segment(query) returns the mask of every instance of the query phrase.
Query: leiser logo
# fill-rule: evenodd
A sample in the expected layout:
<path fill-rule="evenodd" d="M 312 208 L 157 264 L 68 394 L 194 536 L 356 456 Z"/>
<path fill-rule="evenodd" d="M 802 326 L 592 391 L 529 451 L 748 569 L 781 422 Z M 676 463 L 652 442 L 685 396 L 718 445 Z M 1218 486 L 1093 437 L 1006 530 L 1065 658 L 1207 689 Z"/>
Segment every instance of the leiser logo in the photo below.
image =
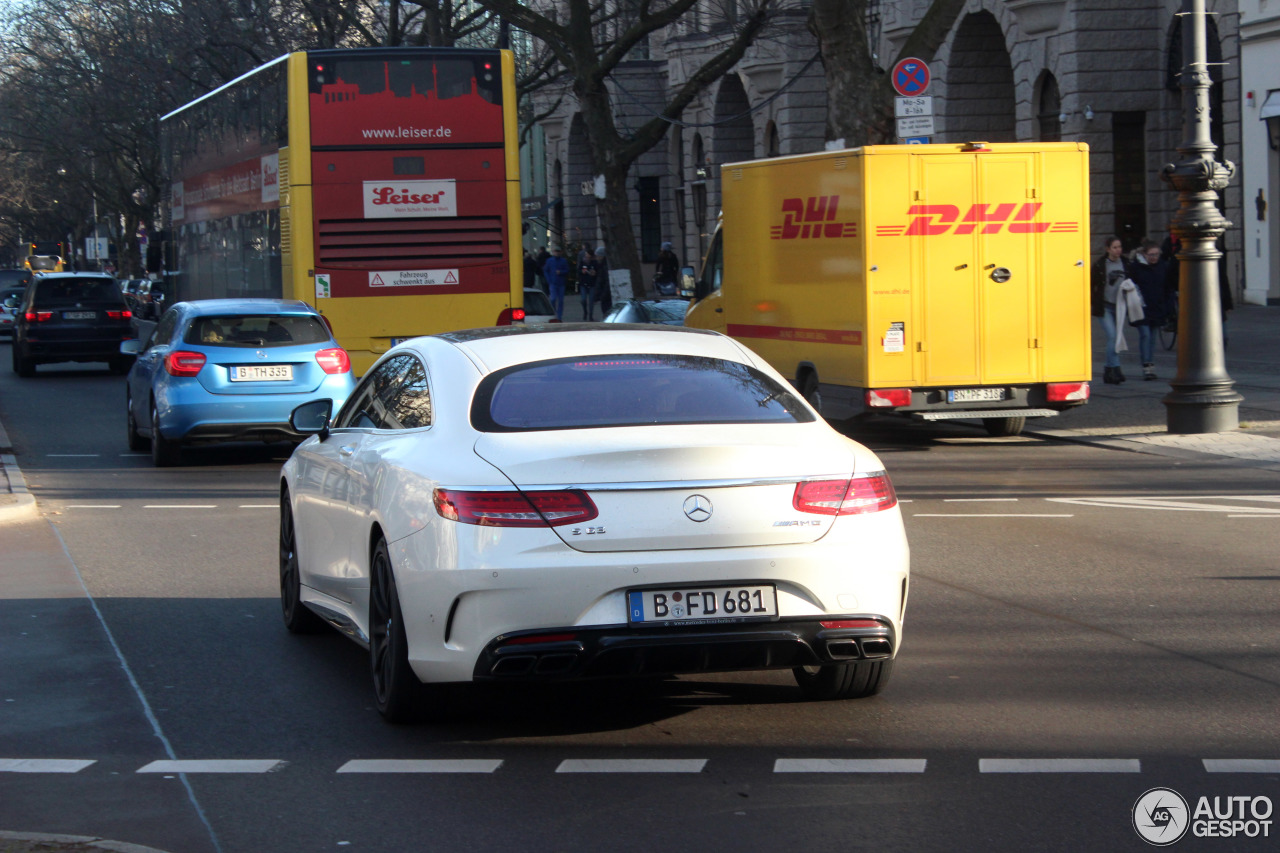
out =
<path fill-rule="evenodd" d="M 853 221 L 836 221 L 840 195 L 784 199 L 781 206 L 784 219 L 783 224 L 771 226 L 771 239 L 847 238 L 857 236 L 857 223 Z"/>
<path fill-rule="evenodd" d="M 364 211 L 365 218 L 391 218 L 450 217 L 457 216 L 456 182 L 452 180 L 391 181 L 363 181 Z"/>
<path fill-rule="evenodd" d="M 876 226 L 876 236 L 935 236 L 950 233 L 961 235 L 976 233 L 995 234 L 1004 231 L 1011 234 L 1074 233 L 1079 231 L 1079 221 L 1036 221 L 1042 203 L 1000 203 L 971 205 L 962 217 L 960 206 L 945 204 L 919 204 L 910 206 L 906 214 L 914 218 L 906 225 Z"/>

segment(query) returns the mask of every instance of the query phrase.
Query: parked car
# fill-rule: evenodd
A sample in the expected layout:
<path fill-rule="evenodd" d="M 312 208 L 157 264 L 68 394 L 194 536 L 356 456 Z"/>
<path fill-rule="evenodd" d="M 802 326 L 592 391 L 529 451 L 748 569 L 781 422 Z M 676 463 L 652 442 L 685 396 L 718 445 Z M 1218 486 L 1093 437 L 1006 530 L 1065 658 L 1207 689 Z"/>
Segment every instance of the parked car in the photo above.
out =
<path fill-rule="evenodd" d="M 139 312 L 138 292 L 141 287 L 149 279 L 121 279 L 121 288 L 126 302 L 134 312 L 136 316 L 141 316 Z"/>
<path fill-rule="evenodd" d="M 113 278 L 101 273 L 49 273 L 33 277 L 15 311 L 13 330 L 13 370 L 22 377 L 33 376 L 39 363 L 106 361 L 112 372 L 125 373 L 133 359 L 120 351 L 121 342 L 133 337 L 131 315 Z"/>
<path fill-rule="evenodd" d="M 525 316 L 523 322 L 527 325 L 539 325 L 549 323 L 559 323 L 560 321 L 556 316 L 550 299 L 542 290 L 535 288 L 525 288 L 523 294 Z"/>
<path fill-rule="evenodd" d="M 305 403 L 292 414 L 295 429 L 317 433 L 297 447 L 282 472 L 279 565 L 283 622 L 294 633 L 331 625 L 370 650 L 375 707 L 394 722 L 446 713 L 457 684 L 469 682 L 529 682 L 718 671 L 791 668 L 805 698 L 855 698 L 877 693 L 886 685 L 899 646 L 908 584 L 908 548 L 894 490 L 882 463 L 871 451 L 830 428 L 767 363 L 727 336 L 682 328 L 546 325 L 461 331 L 406 340 L 377 361 L 333 419 L 330 400 Z"/>
<path fill-rule="evenodd" d="M 11 335 L 15 312 L 27 285 L 33 276 L 30 271 L 22 269 L 5 269 L 0 271 L 0 334 Z"/>
<path fill-rule="evenodd" d="M 132 451 L 145 449 L 149 440 L 155 466 L 177 465 L 183 445 L 249 440 L 300 441 L 306 436 L 290 428 L 290 411 L 303 401 L 322 397 L 336 407 L 344 401 L 354 385 L 349 356 L 336 342 L 319 313 L 301 301 L 260 299 L 217 299 L 177 303 L 164 313 L 145 342 L 130 341 L 120 347 L 123 352 L 138 355 L 127 381 L 126 405 L 128 445 Z"/>
<path fill-rule="evenodd" d="M 158 320 L 164 310 L 165 296 L 167 285 L 163 280 L 144 280 L 139 283 L 136 293 L 137 314 L 142 319 Z"/>
<path fill-rule="evenodd" d="M 684 318 L 690 304 L 688 300 L 677 298 L 666 299 L 644 300 L 632 299 L 616 304 L 611 311 L 603 320 L 607 323 L 649 323 L 680 326 L 684 324 Z"/>

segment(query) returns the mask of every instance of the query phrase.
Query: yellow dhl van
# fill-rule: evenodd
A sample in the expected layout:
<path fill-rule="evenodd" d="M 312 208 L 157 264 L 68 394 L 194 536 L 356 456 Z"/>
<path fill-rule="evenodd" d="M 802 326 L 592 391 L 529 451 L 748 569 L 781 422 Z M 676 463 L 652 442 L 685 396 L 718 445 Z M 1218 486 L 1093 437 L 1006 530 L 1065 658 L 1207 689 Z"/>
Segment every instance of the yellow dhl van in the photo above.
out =
<path fill-rule="evenodd" d="M 992 435 L 1017 435 L 1028 417 L 1048 417 L 1088 401 L 1090 370 L 1088 146 L 1080 143 L 973 143 L 956 145 L 888 145 L 728 164 L 722 166 L 722 215 L 695 288 L 685 325 L 721 331 L 745 343 L 781 372 L 828 418 L 841 419 L 869 413 L 897 413 L 926 420 L 979 417 Z"/>

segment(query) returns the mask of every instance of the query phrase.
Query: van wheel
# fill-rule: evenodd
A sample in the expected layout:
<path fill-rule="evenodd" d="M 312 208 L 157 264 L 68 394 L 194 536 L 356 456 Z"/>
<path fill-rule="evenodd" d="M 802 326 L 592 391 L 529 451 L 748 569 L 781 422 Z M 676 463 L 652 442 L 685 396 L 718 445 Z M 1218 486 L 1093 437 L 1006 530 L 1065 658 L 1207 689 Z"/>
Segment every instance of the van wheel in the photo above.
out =
<path fill-rule="evenodd" d="M 822 414 L 822 400 L 815 372 L 807 372 L 804 377 L 800 389 L 802 397 L 820 414 Z"/>
<path fill-rule="evenodd" d="M 1025 425 L 1026 417 L 1006 417 L 1004 418 L 983 418 L 983 424 L 990 437 L 1006 437 L 1020 435 Z"/>

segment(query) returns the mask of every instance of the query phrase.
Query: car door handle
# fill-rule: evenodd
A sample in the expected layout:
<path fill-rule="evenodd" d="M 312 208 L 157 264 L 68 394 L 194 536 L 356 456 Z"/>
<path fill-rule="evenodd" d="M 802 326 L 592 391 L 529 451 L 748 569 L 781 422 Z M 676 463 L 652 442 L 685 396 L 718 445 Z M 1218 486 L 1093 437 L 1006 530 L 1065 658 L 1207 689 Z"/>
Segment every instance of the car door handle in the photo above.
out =
<path fill-rule="evenodd" d="M 351 445 L 343 445 L 338 448 L 340 454 L 344 456 L 351 456 L 355 451 L 355 447 Z"/>

